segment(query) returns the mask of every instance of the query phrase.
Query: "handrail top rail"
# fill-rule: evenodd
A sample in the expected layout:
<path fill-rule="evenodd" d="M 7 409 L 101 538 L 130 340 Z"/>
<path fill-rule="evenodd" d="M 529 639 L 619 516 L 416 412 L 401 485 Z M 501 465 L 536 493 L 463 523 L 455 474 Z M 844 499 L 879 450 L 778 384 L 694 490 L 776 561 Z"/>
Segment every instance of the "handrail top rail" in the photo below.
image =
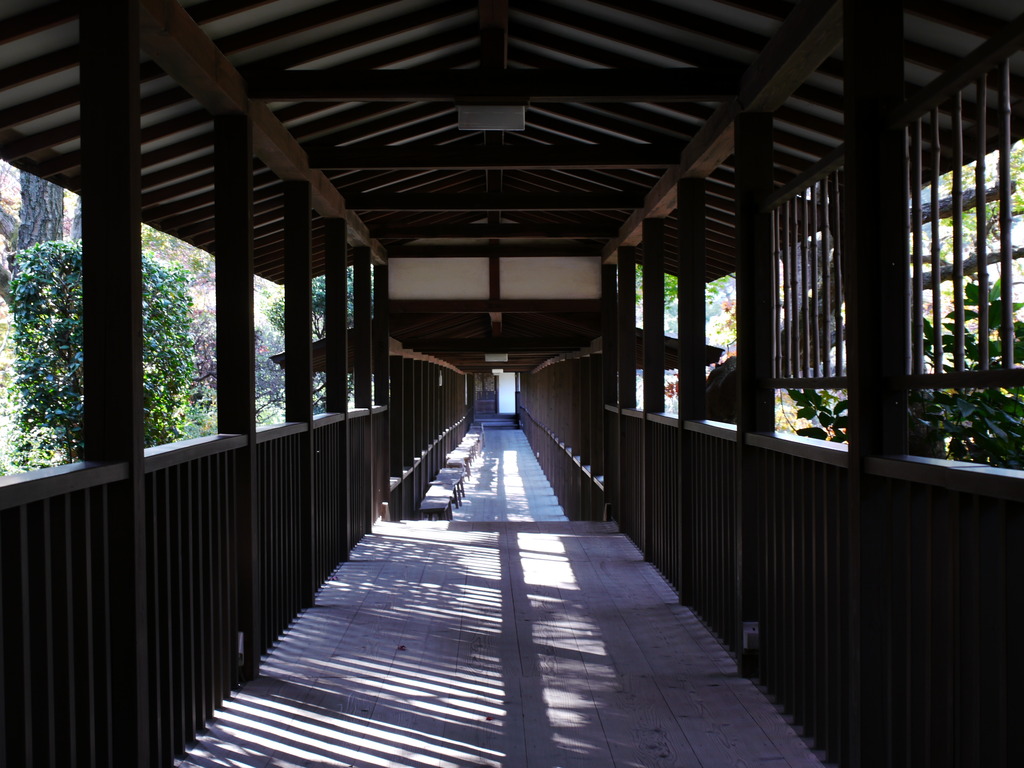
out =
<path fill-rule="evenodd" d="M 709 420 L 688 420 L 684 422 L 684 430 L 732 441 L 737 439 L 737 434 L 736 425 L 724 422 Z"/>
<path fill-rule="evenodd" d="M 0 476 L 0 509 L 10 509 L 57 496 L 84 490 L 123 480 L 128 477 L 128 462 L 122 461 L 116 462 L 80 462 L 35 470 L 19 474 Z"/>
<path fill-rule="evenodd" d="M 256 442 L 259 444 L 282 438 L 295 434 L 299 434 L 309 430 L 310 424 L 306 422 L 284 422 L 278 424 L 258 426 L 256 430 Z"/>
<path fill-rule="evenodd" d="M 1008 469 L 973 463 L 907 455 L 869 456 L 865 460 L 865 470 L 868 474 L 892 479 L 941 487 L 951 491 L 1018 502 L 1024 497 L 1024 470 Z"/>
<path fill-rule="evenodd" d="M 153 447 L 144 450 L 144 472 L 149 473 L 173 466 L 184 464 L 197 459 L 244 447 L 248 442 L 248 437 L 243 434 L 222 433 Z"/>
<path fill-rule="evenodd" d="M 848 468 L 848 445 L 782 432 L 766 432 L 764 433 L 751 433 L 745 436 L 745 443 L 750 446 L 776 453 L 780 453 L 816 462 L 844 468 Z"/>

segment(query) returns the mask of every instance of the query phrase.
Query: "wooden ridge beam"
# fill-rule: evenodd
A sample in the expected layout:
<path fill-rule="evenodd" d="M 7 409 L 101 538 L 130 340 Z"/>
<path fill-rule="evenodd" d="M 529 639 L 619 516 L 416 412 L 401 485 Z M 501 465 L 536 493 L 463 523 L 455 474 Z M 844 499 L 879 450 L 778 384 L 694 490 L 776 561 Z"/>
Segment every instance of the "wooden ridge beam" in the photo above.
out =
<path fill-rule="evenodd" d="M 468 193 L 407 193 L 350 195 L 346 198 L 348 207 L 353 210 L 388 211 L 494 211 L 507 210 L 534 211 L 559 210 L 623 210 L 643 206 L 643 195 L 638 193 L 588 193 L 560 194 L 500 192 Z"/>
<path fill-rule="evenodd" d="M 733 127 L 737 115 L 746 111 L 770 112 L 778 109 L 836 48 L 842 41 L 842 0 L 805 0 L 793 8 L 776 35 L 772 37 L 742 77 L 739 96 L 720 105 L 683 150 L 677 164 L 670 167 L 647 195 L 645 206 L 635 212 L 621 227 L 617 236 L 606 244 L 602 254 L 606 260 L 613 260 L 618 247 L 638 244 L 645 218 L 666 218 L 676 209 L 676 192 L 678 181 L 688 177 L 706 177 L 733 153 Z"/>
<path fill-rule="evenodd" d="M 456 314 L 501 312 L 506 313 L 547 313 L 551 314 L 596 313 L 600 311 L 600 299 L 555 299 L 551 300 L 533 299 L 517 300 L 511 299 L 489 300 L 437 300 L 431 299 L 401 300 L 391 299 L 390 310 L 392 314 L 422 313 L 427 314 Z"/>
<path fill-rule="evenodd" d="M 547 353 L 579 350 L 590 346 L 594 339 L 585 337 L 563 338 L 531 338 L 502 336 L 497 338 L 492 337 L 465 339 L 405 338 L 400 341 L 404 347 L 424 352 L 441 354 L 450 353 L 511 353 Z"/>
<path fill-rule="evenodd" d="M 372 240 L 365 225 L 357 215 L 347 209 L 343 197 L 323 173 L 310 167 L 304 151 L 283 125 L 264 104 L 250 102 L 245 81 L 241 75 L 176 0 L 140 0 L 140 32 L 142 49 L 172 78 L 212 114 L 248 114 L 252 122 L 255 155 L 284 180 L 302 180 L 311 183 L 313 208 L 323 217 L 346 219 L 350 238 L 357 244 L 370 247 L 379 261 L 385 260 L 386 254 L 382 246 Z"/>
<path fill-rule="evenodd" d="M 638 102 L 723 101 L 737 96 L 740 87 L 738 72 L 715 68 L 682 67 L 678 68 L 544 70 L 517 69 L 497 70 L 373 70 L 347 73 L 344 78 L 331 71 L 305 70 L 264 73 L 250 85 L 250 97 L 271 101 L 401 101 L 453 101 L 470 103 L 585 102 Z"/>
<path fill-rule="evenodd" d="M 341 148 L 311 148 L 307 149 L 310 167 L 335 170 L 412 169 L 449 170 L 476 169 L 489 170 L 606 169 L 663 169 L 678 161 L 679 147 L 620 142 L 606 145 L 544 146 L 435 146 L 409 145 L 385 147 L 356 146 Z"/>
<path fill-rule="evenodd" d="M 491 239 L 514 238 L 589 239 L 604 239 L 614 237 L 619 229 L 613 224 L 574 223 L 566 222 L 550 224 L 527 223 L 519 224 L 412 224 L 380 227 L 373 230 L 373 235 L 377 240 L 392 239 L 404 240 L 411 239 Z"/>
<path fill-rule="evenodd" d="M 421 245 L 393 245 L 388 248 L 389 259 L 400 258 L 461 258 L 518 257 L 600 257 L 600 248 L 593 246 L 559 243 L 547 245 L 517 245 L 513 243 L 501 245 L 453 245 L 443 244 Z"/>

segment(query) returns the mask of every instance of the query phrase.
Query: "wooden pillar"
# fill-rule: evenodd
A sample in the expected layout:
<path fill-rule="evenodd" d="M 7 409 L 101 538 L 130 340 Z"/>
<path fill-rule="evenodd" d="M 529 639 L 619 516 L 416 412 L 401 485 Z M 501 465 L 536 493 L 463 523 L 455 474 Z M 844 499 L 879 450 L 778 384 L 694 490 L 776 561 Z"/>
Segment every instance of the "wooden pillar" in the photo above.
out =
<path fill-rule="evenodd" d="M 621 408 L 635 409 L 637 404 L 636 389 L 636 327 L 635 316 L 636 294 L 636 263 L 635 248 L 631 246 L 618 248 L 618 375 L 618 402 Z"/>
<path fill-rule="evenodd" d="M 146 529 L 143 451 L 142 283 L 140 231 L 139 4 L 130 0 L 82 4 L 79 23 L 83 227 L 84 425 L 84 460 L 127 464 L 127 480 L 110 488 L 105 529 L 94 532 L 97 537 L 107 534 L 109 610 L 99 618 L 92 662 L 98 695 L 92 711 L 95 763 L 114 767 L 150 764 L 152 746 L 148 644 Z"/>
<path fill-rule="evenodd" d="M 242 635 L 242 677 L 249 681 L 258 675 L 260 653 L 267 644 L 261 636 L 259 534 L 255 478 L 256 446 L 254 319 L 253 282 L 254 267 L 252 227 L 253 208 L 252 127 L 246 115 L 224 115 L 215 118 L 215 176 L 218 432 L 247 435 L 247 445 L 237 452 L 234 495 L 236 512 L 234 538 L 237 586 L 237 615 L 232 622 Z"/>
<path fill-rule="evenodd" d="M 326 368 L 325 399 L 327 413 L 347 413 L 349 400 L 348 377 L 348 331 L 347 222 L 343 219 L 330 219 L 325 222 L 325 268 L 326 308 L 325 312 Z"/>
<path fill-rule="evenodd" d="M 313 473 L 312 460 L 313 381 L 312 376 L 312 303 L 311 192 L 309 183 L 304 181 L 286 181 L 283 185 L 285 244 L 285 346 L 287 354 L 285 369 L 285 421 L 307 424 L 307 431 L 303 433 L 297 458 L 299 495 L 297 506 L 301 513 L 298 535 L 300 546 L 300 572 L 298 600 L 302 607 L 311 607 L 316 586 L 313 567 L 312 528 Z"/>
<path fill-rule="evenodd" d="M 373 404 L 372 379 L 373 350 L 372 345 L 372 323 L 371 252 L 368 247 L 361 246 L 353 249 L 354 280 L 353 288 L 355 348 L 354 373 L 355 407 L 360 408 L 371 408 Z"/>
<path fill-rule="evenodd" d="M 390 352 L 389 339 L 390 330 L 389 321 L 389 277 L 388 266 L 376 265 L 373 269 L 374 292 L 373 299 L 373 363 L 374 403 L 379 406 L 389 406 L 389 356 Z"/>
<path fill-rule="evenodd" d="M 602 377 L 601 382 L 602 392 L 600 422 L 602 447 L 595 459 L 595 475 L 603 478 L 605 504 L 617 504 L 618 472 L 618 414 L 613 414 L 604 406 L 618 406 L 618 369 L 619 361 L 617 265 L 607 264 L 601 267 L 602 285 L 602 353 L 601 357 Z"/>
<path fill-rule="evenodd" d="M 664 382 L 665 361 L 664 318 L 665 265 L 664 242 L 664 219 L 651 218 L 643 221 L 643 307 L 644 411 L 648 413 L 662 413 L 665 409 Z"/>
<path fill-rule="evenodd" d="M 665 355 L 664 326 L 664 220 L 651 218 L 643 221 L 643 283 L 642 287 L 643 333 L 643 404 L 644 416 L 642 441 L 645 458 L 653 455 L 654 431 L 648 427 L 647 414 L 662 413 L 665 409 L 664 384 Z M 658 535 L 654 493 L 657 483 L 654 474 L 657 470 L 654 461 L 643 461 L 643 505 L 638 523 L 638 545 L 648 561 L 653 561 L 656 548 L 662 544 L 655 539 Z"/>
<path fill-rule="evenodd" d="M 384 427 L 373 431 L 373 450 L 375 489 L 374 509 L 372 519 L 384 513 L 384 503 L 390 504 L 390 409 L 390 383 L 389 275 L 387 266 L 377 264 L 373 269 L 374 294 L 373 300 L 372 341 L 374 404 L 389 409 L 373 415 L 374 423 L 384 420 Z"/>
<path fill-rule="evenodd" d="M 736 118 L 735 130 L 737 221 L 737 397 L 736 582 L 736 614 L 734 628 L 734 647 L 738 649 L 741 674 L 749 676 L 757 675 L 757 650 L 743 648 L 743 623 L 758 622 L 760 543 L 757 506 L 762 493 L 758 483 L 754 451 L 746 446 L 746 436 L 752 432 L 774 432 L 774 391 L 760 383 L 770 377 L 773 320 L 770 287 L 774 257 L 771 247 L 770 215 L 759 210 L 772 189 L 773 172 L 772 115 L 764 113 L 743 113 Z"/>
<path fill-rule="evenodd" d="M 680 181 L 677 188 L 678 256 L 679 420 L 680 459 L 680 517 L 678 545 L 682 563 L 679 586 L 680 602 L 684 605 L 693 605 L 694 570 L 692 490 L 694 486 L 692 440 L 685 428 L 685 421 L 706 419 L 705 373 L 706 323 L 705 319 L 706 257 L 705 227 L 706 223 L 706 181 L 702 178 L 688 178 Z"/>
<path fill-rule="evenodd" d="M 347 223 L 343 218 L 325 220 L 324 260 L 325 264 L 325 332 L 326 353 L 325 410 L 329 413 L 347 413 L 349 404 L 348 361 L 348 260 Z M 344 538 L 341 548 L 347 555 L 351 539 L 348 533 L 352 526 L 349 460 L 352 450 L 350 442 L 350 423 L 347 417 L 343 427 L 338 463 L 332 468 L 340 488 L 343 508 L 335 511 L 340 517 L 337 529 Z"/>
<path fill-rule="evenodd" d="M 901 266 L 905 238 L 903 217 L 907 214 L 902 175 L 903 132 L 888 129 L 887 116 L 903 99 L 903 16 L 901 4 L 866 4 L 844 2 L 845 128 L 844 250 L 847 256 L 846 294 L 849 419 L 849 509 L 847 534 L 850 656 L 849 765 L 855 768 L 898 766 L 906 757 L 893 752 L 894 729 L 905 723 L 901 702 L 893 702 L 887 640 L 892 635 L 890 521 L 887 517 L 883 481 L 864 474 L 864 463 L 870 456 L 906 453 L 906 394 L 886 388 L 885 376 L 905 373 L 905 305 L 907 272 Z"/>

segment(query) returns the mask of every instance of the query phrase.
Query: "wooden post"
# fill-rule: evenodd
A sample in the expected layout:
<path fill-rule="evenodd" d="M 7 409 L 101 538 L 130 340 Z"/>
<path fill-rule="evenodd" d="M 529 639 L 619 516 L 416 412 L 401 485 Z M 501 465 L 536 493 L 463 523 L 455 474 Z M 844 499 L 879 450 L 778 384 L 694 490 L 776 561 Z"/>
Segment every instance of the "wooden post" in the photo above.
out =
<path fill-rule="evenodd" d="M 844 247 L 847 265 L 847 322 L 849 473 L 850 502 L 847 531 L 850 658 L 849 765 L 858 768 L 899 765 L 903 756 L 893 754 L 893 727 L 898 728 L 904 713 L 894 710 L 886 638 L 892 634 L 890 523 L 885 514 L 883 481 L 863 473 L 865 461 L 869 456 L 906 453 L 906 394 L 885 388 L 885 376 L 906 373 L 905 304 L 907 272 L 902 267 L 906 205 L 902 172 L 903 132 L 888 129 L 887 116 L 903 100 L 903 14 L 901 4 L 866 4 L 848 1 L 844 3 L 844 35 L 846 156 L 844 174 Z"/>
<path fill-rule="evenodd" d="M 326 355 L 325 410 L 329 413 L 347 413 L 349 404 L 348 361 L 348 261 L 347 222 L 343 219 L 328 219 L 325 223 L 325 321 Z M 343 508 L 336 511 L 341 517 L 338 530 L 346 532 L 351 529 L 351 495 L 349 485 L 349 462 L 351 453 L 350 436 L 350 422 L 346 416 L 343 432 L 341 451 L 338 462 L 332 471 L 336 473 L 338 485 L 342 490 L 341 496 Z M 347 554 L 349 547 L 349 536 L 345 532 L 343 549 Z"/>
<path fill-rule="evenodd" d="M 368 247 L 361 246 L 353 249 L 354 279 L 353 284 L 355 349 L 354 374 L 355 406 L 359 408 L 372 408 L 373 403 L 372 380 L 373 351 L 372 346 L 372 325 L 371 252 Z"/>
<path fill-rule="evenodd" d="M 300 496 L 298 507 L 301 512 L 299 532 L 301 571 L 298 599 L 301 607 L 312 606 L 316 586 L 314 572 L 312 540 L 312 511 L 313 489 L 312 444 L 313 391 L 312 370 L 312 269 L 311 234 L 311 192 L 309 183 L 304 181 L 285 181 L 283 187 L 285 242 L 285 344 L 287 355 L 285 370 L 285 416 L 287 421 L 305 423 L 308 427 L 302 438 L 298 457 Z"/>
<path fill-rule="evenodd" d="M 662 413 L 665 409 L 664 382 L 665 361 L 664 314 L 665 263 L 664 244 L 664 219 L 650 218 L 643 222 L 643 331 L 644 387 L 644 411 L 648 413 Z"/>
<path fill-rule="evenodd" d="M 623 246 L 618 251 L 618 401 L 620 408 L 635 409 L 637 404 L 636 389 L 636 327 L 635 316 L 636 294 L 636 263 L 635 248 L 631 246 Z"/>
<path fill-rule="evenodd" d="M 664 381 L 665 362 L 664 309 L 665 262 L 664 253 L 664 219 L 649 218 L 643 222 L 643 380 L 644 384 L 643 409 L 645 413 L 643 425 L 643 445 L 645 458 L 653 455 L 654 430 L 648 426 L 647 415 L 665 411 Z M 654 474 L 658 470 L 654 461 L 644 460 L 643 505 L 638 544 L 648 561 L 653 561 L 656 549 L 663 543 L 655 540 L 660 535 L 654 495 L 657 484 Z"/>
<path fill-rule="evenodd" d="M 685 421 L 706 419 L 705 349 L 706 345 L 705 304 L 706 274 L 706 181 L 702 178 L 688 178 L 680 181 L 677 188 L 678 250 L 678 271 L 679 405 L 678 420 L 680 456 L 680 517 L 678 546 L 683 564 L 679 588 L 680 602 L 685 605 L 692 605 L 694 579 L 692 521 L 693 478 L 691 472 L 693 466 L 692 441 L 685 428 Z"/>
<path fill-rule="evenodd" d="M 234 621 L 242 635 L 242 677 L 249 681 L 258 675 L 260 652 L 267 644 L 261 636 L 259 585 L 259 531 L 254 467 L 256 462 L 254 314 L 252 282 L 254 269 L 252 226 L 253 209 L 252 126 L 246 115 L 224 115 L 215 118 L 215 175 L 218 432 L 247 435 L 247 445 L 237 453 L 234 496 L 236 508 L 234 549 L 237 584 L 237 616 Z"/>
<path fill-rule="evenodd" d="M 758 486 L 754 451 L 746 445 L 746 435 L 755 432 L 774 432 L 774 392 L 760 383 L 770 377 L 772 345 L 772 297 L 769 290 L 774 257 L 771 248 L 770 215 L 760 212 L 760 207 L 772 189 L 773 168 L 772 115 L 764 113 L 743 113 L 737 117 L 735 128 L 737 223 L 737 394 L 736 583 L 736 610 L 734 638 L 741 673 L 746 676 L 757 675 L 757 651 L 744 648 L 744 623 L 758 622 L 760 542 L 757 505 L 761 492 Z"/>
<path fill-rule="evenodd" d="M 601 375 L 601 397 L 598 403 L 598 410 L 600 450 L 595 452 L 594 474 L 598 477 L 603 477 L 604 503 L 613 503 L 618 480 L 614 473 L 617 463 L 617 437 L 608 426 L 614 423 L 617 432 L 617 413 L 614 421 L 606 406 L 616 406 L 618 401 L 618 356 L 619 340 L 617 334 L 617 265 L 609 264 L 601 267 L 602 290 L 601 311 L 602 334 Z M 603 512 L 596 518 L 603 519 Z"/>
<path fill-rule="evenodd" d="M 390 381 L 389 311 L 389 274 L 387 265 L 376 265 L 373 269 L 374 292 L 373 300 L 372 341 L 374 401 L 377 406 L 390 407 L 389 385 Z M 373 430 L 373 455 L 374 477 L 377 484 L 372 519 L 383 513 L 383 503 L 390 503 L 390 411 L 373 415 L 374 423 L 383 418 L 387 429 Z"/>
<path fill-rule="evenodd" d="M 140 230 L 139 7 L 133 0 L 113 0 L 109 3 L 83 4 L 79 11 L 83 228 L 84 428 L 86 461 L 126 462 L 128 479 L 110 488 L 105 529 L 110 611 L 96 619 L 99 630 L 92 661 L 98 695 L 91 713 L 80 714 L 94 719 L 94 763 L 118 768 L 151 764 L 152 746 L 148 641 L 146 529 L 143 453 L 142 283 Z"/>
<path fill-rule="evenodd" d="M 325 223 L 325 276 L 326 300 L 325 321 L 326 355 L 326 381 L 325 385 L 326 411 L 332 413 L 347 413 L 349 400 L 348 377 L 348 333 L 347 222 L 343 219 L 328 219 Z"/>

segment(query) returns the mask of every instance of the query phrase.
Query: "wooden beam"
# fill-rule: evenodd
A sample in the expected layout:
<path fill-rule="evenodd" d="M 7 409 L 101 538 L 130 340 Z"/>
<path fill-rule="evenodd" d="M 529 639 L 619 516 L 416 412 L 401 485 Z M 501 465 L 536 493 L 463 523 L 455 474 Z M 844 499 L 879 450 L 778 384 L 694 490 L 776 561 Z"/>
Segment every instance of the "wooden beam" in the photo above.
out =
<path fill-rule="evenodd" d="M 737 115 L 745 111 L 770 112 L 778 108 L 837 47 L 842 39 L 842 0 L 805 0 L 796 6 L 742 77 L 740 93 L 736 98 L 720 105 L 682 152 L 678 164 L 671 167 L 648 194 L 644 208 L 635 212 L 620 228 L 618 236 L 605 245 L 603 255 L 607 261 L 613 259 L 619 246 L 639 243 L 641 225 L 646 218 L 668 216 L 676 207 L 677 181 L 687 177 L 706 177 L 733 153 L 733 125 Z"/>
<path fill-rule="evenodd" d="M 501 224 L 497 225 L 481 224 L 439 224 L 387 226 L 372 230 L 374 237 L 380 240 L 389 239 L 436 239 L 441 238 L 464 239 L 524 238 L 583 239 L 601 239 L 614 237 L 617 231 L 614 224 L 603 224 L 571 223 L 567 222 L 555 224 Z"/>
<path fill-rule="evenodd" d="M 556 338 L 546 337 L 517 337 L 458 339 L 444 338 L 409 338 L 400 340 L 403 347 L 429 353 L 497 353 L 573 351 L 589 347 L 592 342 L 591 338 L 581 336 Z"/>
<path fill-rule="evenodd" d="M 481 193 L 405 193 L 349 195 L 346 200 L 351 210 L 366 211 L 498 211 L 509 210 L 532 211 L 563 210 L 620 210 L 638 208 L 644 204 L 643 195 L 638 193 L 594 193 L 558 194 L 502 192 Z"/>
<path fill-rule="evenodd" d="M 309 166 L 316 168 L 335 170 L 411 169 L 450 170 L 476 169 L 487 170 L 608 169 L 657 169 L 669 167 L 679 159 L 679 145 L 671 146 L 619 142 L 600 145 L 542 146 L 418 146 L 414 145 L 381 147 L 367 146 L 308 148 Z"/>
<path fill-rule="evenodd" d="M 739 94 L 739 76 L 727 69 L 684 68 L 535 70 L 531 69 L 396 70 L 373 70 L 347 73 L 344 78 L 331 71 L 297 70 L 262 75 L 250 84 L 249 94 L 252 98 L 270 101 L 393 101 L 406 102 L 429 101 L 452 101 L 469 103 L 586 102 L 637 102 L 724 101 Z"/>
<path fill-rule="evenodd" d="M 600 309 L 600 301 L 596 299 L 538 300 L 531 299 L 523 300 L 506 299 L 497 301 L 479 300 L 391 300 L 390 305 L 391 314 L 403 313 L 449 314 L 454 313 L 489 313 L 493 312 L 518 313 L 564 314 L 569 313 L 598 313 Z"/>
<path fill-rule="evenodd" d="M 142 49 L 169 75 L 212 114 L 249 114 L 252 123 L 255 154 L 282 179 L 308 182 L 311 188 L 313 207 L 321 216 L 346 219 L 350 238 L 356 243 L 371 247 L 378 260 L 382 261 L 387 257 L 381 245 L 372 241 L 363 222 L 347 208 L 341 194 L 321 172 L 310 168 L 303 150 L 284 126 L 264 104 L 250 103 L 245 82 L 241 75 L 181 5 L 174 0 L 140 0 L 140 37 Z"/>
<path fill-rule="evenodd" d="M 495 245 L 460 245 L 438 244 L 416 245 L 394 245 L 388 248 L 389 259 L 400 258 L 487 258 L 494 256 L 501 257 L 555 257 L 564 258 L 587 257 L 591 258 L 600 256 L 600 249 L 592 245 L 555 242 L 548 245 L 518 245 L 514 243 Z"/>

